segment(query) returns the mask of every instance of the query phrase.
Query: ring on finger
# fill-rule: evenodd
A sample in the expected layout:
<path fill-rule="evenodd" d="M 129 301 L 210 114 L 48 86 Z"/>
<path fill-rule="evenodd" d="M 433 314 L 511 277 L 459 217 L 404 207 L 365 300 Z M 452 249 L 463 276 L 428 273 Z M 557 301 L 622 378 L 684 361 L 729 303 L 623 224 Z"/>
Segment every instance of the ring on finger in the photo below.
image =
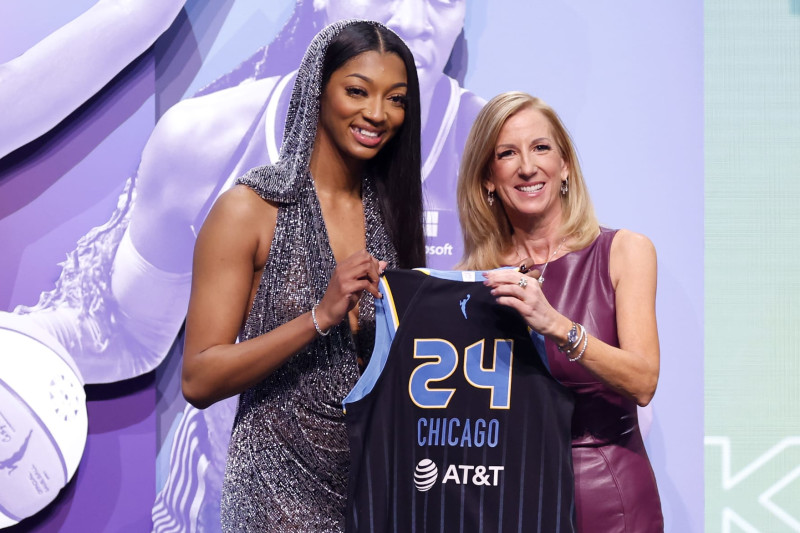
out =
<path fill-rule="evenodd" d="M 526 276 L 522 276 L 518 282 L 518 285 L 524 289 L 528 284 L 528 281 Z"/>

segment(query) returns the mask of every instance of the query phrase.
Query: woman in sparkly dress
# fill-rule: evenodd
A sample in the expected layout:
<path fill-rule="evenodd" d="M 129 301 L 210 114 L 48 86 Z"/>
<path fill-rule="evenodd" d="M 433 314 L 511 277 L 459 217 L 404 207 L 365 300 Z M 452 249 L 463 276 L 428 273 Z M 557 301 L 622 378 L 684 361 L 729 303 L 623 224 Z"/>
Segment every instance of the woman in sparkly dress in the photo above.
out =
<path fill-rule="evenodd" d="M 486 274 L 498 302 L 518 310 L 531 328 L 544 336 L 550 373 L 574 393 L 576 402 L 572 423 L 573 468 L 576 486 L 576 519 L 580 532 L 663 532 L 663 521 L 657 486 L 638 427 L 637 406 L 647 405 L 655 392 L 659 371 L 659 345 L 655 312 L 656 278 L 656 254 L 650 239 L 628 230 L 611 230 L 598 225 L 571 139 L 556 113 L 540 100 L 518 91 L 495 96 L 480 112 L 467 141 L 458 184 L 459 214 L 466 246 L 462 268 L 483 270 L 518 264 L 520 269 L 499 269 Z"/>
<path fill-rule="evenodd" d="M 294 87 L 278 163 L 250 170 L 216 201 L 199 235 L 196 245 L 183 366 L 183 393 L 191 403 L 201 408 L 241 392 L 229 450 L 221 506 L 224 531 L 342 531 L 349 458 L 341 402 L 358 377 L 358 358 L 370 354 L 374 335 L 374 306 L 379 272 L 387 266 L 412 267 L 424 264 L 420 167 L 420 111 L 419 88 L 412 54 L 398 36 L 379 23 L 347 20 L 324 28 L 311 43 L 302 61 Z"/>

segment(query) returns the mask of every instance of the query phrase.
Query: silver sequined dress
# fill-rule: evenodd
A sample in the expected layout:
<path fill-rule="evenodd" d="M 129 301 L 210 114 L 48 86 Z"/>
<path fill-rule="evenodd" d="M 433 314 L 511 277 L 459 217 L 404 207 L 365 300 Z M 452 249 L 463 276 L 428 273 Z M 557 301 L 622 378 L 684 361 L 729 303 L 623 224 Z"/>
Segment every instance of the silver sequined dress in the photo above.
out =
<path fill-rule="evenodd" d="M 222 530 L 226 531 L 320 532 L 343 531 L 349 461 L 348 442 L 341 402 L 358 379 L 357 356 L 369 356 L 374 338 L 374 308 L 371 295 L 365 294 L 359 304 L 358 347 L 346 321 L 332 329 L 330 335 L 315 340 L 264 381 L 241 394 L 229 447 L 221 505 Z M 317 122 L 321 57 L 331 39 L 352 20 L 329 26 L 313 41 L 303 61 L 293 93 L 279 163 L 254 169 L 238 180 L 279 206 L 274 237 L 255 300 L 239 338 L 243 341 L 260 335 L 310 310 L 323 297 L 335 265 L 312 177 L 307 169 Z M 375 258 L 397 265 L 396 253 L 383 225 L 376 190 L 370 178 L 361 180 L 367 249 Z"/>

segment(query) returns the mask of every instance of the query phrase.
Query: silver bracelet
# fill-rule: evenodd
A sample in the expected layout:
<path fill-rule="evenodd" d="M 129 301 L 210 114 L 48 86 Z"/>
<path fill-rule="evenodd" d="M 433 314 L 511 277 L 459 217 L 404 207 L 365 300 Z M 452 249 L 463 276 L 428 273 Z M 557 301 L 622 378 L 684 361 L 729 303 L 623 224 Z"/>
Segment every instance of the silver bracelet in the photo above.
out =
<path fill-rule="evenodd" d="M 585 334 L 585 329 L 584 332 L 583 338 L 584 340 L 583 345 L 581 350 L 577 356 L 573 358 L 569 357 L 569 354 L 567 357 L 568 361 L 572 362 L 576 362 L 581 359 L 586 349 L 588 342 L 588 335 Z"/>
<path fill-rule="evenodd" d="M 313 324 L 317 333 L 321 336 L 326 336 L 330 334 L 330 328 L 326 331 L 322 330 L 319 325 L 316 316 L 316 310 L 319 304 L 319 302 L 312 307 L 311 313 Z"/>

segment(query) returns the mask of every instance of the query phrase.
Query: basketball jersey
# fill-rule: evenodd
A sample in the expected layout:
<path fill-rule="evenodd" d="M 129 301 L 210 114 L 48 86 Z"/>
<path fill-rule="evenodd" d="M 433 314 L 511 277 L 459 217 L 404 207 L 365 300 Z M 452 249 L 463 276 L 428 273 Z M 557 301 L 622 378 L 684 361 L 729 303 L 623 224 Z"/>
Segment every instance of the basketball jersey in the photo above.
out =
<path fill-rule="evenodd" d="M 380 280 L 381 300 L 376 299 L 376 345 L 366 370 L 344 402 L 351 454 L 347 517 L 347 532 L 491 532 L 574 532 L 574 484 L 572 472 L 570 424 L 573 406 L 571 393 L 551 377 L 547 367 L 542 337 L 530 331 L 516 310 L 497 304 L 478 272 L 389 270 Z"/>

